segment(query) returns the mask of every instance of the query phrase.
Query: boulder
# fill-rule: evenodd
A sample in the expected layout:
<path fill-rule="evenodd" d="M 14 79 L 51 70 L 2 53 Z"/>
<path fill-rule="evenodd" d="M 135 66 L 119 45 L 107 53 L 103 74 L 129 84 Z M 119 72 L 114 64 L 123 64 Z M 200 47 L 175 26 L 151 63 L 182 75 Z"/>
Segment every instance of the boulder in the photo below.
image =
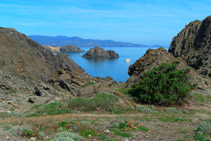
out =
<path fill-rule="evenodd" d="M 90 58 L 117 58 L 120 56 L 112 50 L 109 50 L 107 51 L 102 48 L 98 47 L 93 47 L 95 48 L 92 48 L 86 53 L 81 57 Z"/>
<path fill-rule="evenodd" d="M 172 41 L 169 50 L 167 51 L 171 53 L 176 57 L 180 57 L 184 59 L 188 65 L 192 67 L 201 75 L 211 78 L 211 16 L 206 17 L 203 21 L 199 21 L 197 20 L 192 22 L 185 26 L 185 27 L 182 31 L 178 33 L 178 35 L 174 37 Z"/>
<path fill-rule="evenodd" d="M 66 45 L 68 46 L 60 47 L 59 51 L 60 49 L 60 52 L 65 53 L 72 53 L 83 52 L 85 51 L 75 46 Z"/>

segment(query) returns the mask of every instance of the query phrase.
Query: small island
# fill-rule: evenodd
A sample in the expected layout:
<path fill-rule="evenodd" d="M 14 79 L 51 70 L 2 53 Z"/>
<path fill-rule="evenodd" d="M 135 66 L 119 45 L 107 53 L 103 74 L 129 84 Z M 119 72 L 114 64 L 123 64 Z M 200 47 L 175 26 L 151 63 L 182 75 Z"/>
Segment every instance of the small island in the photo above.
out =
<path fill-rule="evenodd" d="M 68 46 L 60 47 L 60 52 L 65 53 L 74 53 L 83 52 L 85 51 L 75 46 L 67 45 Z"/>
<path fill-rule="evenodd" d="M 88 58 L 119 58 L 119 56 L 115 51 L 111 50 L 107 50 L 107 51 L 102 48 L 98 47 L 93 47 L 95 48 L 92 48 L 86 53 L 81 57 Z"/>

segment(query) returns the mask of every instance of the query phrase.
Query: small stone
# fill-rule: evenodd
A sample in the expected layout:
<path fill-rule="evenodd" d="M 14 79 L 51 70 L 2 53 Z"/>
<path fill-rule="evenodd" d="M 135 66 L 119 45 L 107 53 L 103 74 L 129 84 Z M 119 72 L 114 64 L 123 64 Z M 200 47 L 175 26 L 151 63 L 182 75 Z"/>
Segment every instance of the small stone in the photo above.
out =
<path fill-rule="evenodd" d="M 106 133 L 110 133 L 110 130 L 106 129 L 108 130 L 103 131 Z"/>
<path fill-rule="evenodd" d="M 6 140 L 9 140 L 11 138 L 8 136 L 7 135 Z"/>
<path fill-rule="evenodd" d="M 147 134 L 146 138 L 148 139 L 149 137 Z"/>
<path fill-rule="evenodd" d="M 92 137 L 89 133 L 88 137 Z"/>
<path fill-rule="evenodd" d="M 36 137 L 31 137 L 30 140 L 32 141 L 36 141 Z"/>

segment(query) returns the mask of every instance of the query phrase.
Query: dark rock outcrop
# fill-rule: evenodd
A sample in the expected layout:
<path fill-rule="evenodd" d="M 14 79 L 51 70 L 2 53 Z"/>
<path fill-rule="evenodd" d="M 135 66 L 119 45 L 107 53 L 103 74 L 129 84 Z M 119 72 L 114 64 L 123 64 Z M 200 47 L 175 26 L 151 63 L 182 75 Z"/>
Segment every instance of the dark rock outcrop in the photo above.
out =
<path fill-rule="evenodd" d="M 75 53 L 79 52 L 83 52 L 85 51 L 75 46 L 73 46 L 67 45 L 69 46 L 60 47 L 59 51 L 60 49 L 60 52 L 65 53 L 74 53 L 75 51 Z"/>
<path fill-rule="evenodd" d="M 129 67 L 128 73 L 131 77 L 128 79 L 127 83 L 127 87 L 131 87 L 132 85 L 136 83 L 137 85 L 140 81 L 140 76 L 144 74 L 147 71 L 151 70 L 155 67 L 156 67 L 160 66 L 162 62 L 170 64 L 176 61 L 179 61 L 178 69 L 183 69 L 188 68 L 188 66 L 185 61 L 184 62 L 182 58 L 175 58 L 172 54 L 167 52 L 164 48 L 161 47 L 161 48 L 154 50 L 156 49 L 148 49 L 144 56 L 140 58 L 133 64 Z M 193 84 L 198 83 L 202 83 L 203 85 L 203 81 L 201 77 L 192 69 L 191 69 L 189 73 L 189 81 Z"/>
<path fill-rule="evenodd" d="M 186 61 L 188 65 L 192 67 L 200 74 L 206 76 L 211 77 L 211 16 L 210 16 L 201 21 L 196 20 L 187 25 L 178 35 L 174 37 L 169 49 L 169 52 L 173 54 L 176 57 L 181 57 Z"/>
<path fill-rule="evenodd" d="M 92 48 L 86 53 L 81 57 L 90 58 L 117 58 L 120 56 L 112 50 L 109 50 L 107 51 L 102 48 L 98 47 L 93 47 L 95 48 Z"/>

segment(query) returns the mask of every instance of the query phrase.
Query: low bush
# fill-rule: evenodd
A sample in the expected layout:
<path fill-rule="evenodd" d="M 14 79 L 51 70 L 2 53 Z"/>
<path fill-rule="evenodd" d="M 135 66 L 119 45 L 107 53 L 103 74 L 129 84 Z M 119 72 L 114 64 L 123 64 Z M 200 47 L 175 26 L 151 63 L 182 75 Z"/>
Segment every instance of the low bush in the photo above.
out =
<path fill-rule="evenodd" d="M 209 138 L 211 138 L 211 123 L 203 122 L 199 124 L 195 131 L 195 133 L 194 137 L 196 140 L 205 141 L 210 141 Z"/>
<path fill-rule="evenodd" d="M 57 133 L 54 138 L 55 139 L 50 140 L 53 141 L 86 141 L 86 139 L 79 135 L 71 132 L 66 131 L 62 131 L 64 132 Z"/>
<path fill-rule="evenodd" d="M 145 113 L 150 113 L 154 111 L 152 109 L 145 106 L 139 105 L 138 104 L 135 108 L 136 111 L 139 111 Z"/>
<path fill-rule="evenodd" d="M 129 92 L 134 98 L 136 101 L 144 104 L 153 104 L 157 105 L 166 106 L 177 104 L 182 104 L 185 100 L 189 93 L 196 85 L 192 85 L 188 82 L 188 78 L 187 74 L 189 71 L 189 69 L 183 70 L 178 70 L 177 67 L 179 63 L 180 62 L 174 62 L 173 64 L 169 64 L 163 63 L 158 67 L 157 67 L 152 70 L 148 71 L 142 76 L 141 75 L 141 80 L 139 85 L 134 85 L 132 89 Z"/>

